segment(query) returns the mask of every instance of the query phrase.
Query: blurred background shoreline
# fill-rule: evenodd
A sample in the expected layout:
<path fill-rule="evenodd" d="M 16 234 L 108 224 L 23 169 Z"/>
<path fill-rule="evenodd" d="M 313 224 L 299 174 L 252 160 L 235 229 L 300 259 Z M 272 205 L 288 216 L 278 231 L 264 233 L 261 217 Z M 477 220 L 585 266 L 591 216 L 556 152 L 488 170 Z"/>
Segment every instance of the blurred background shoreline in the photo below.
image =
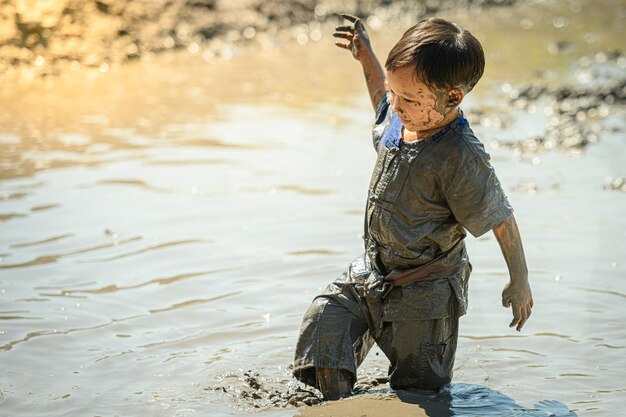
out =
<path fill-rule="evenodd" d="M 201 51 L 205 58 L 231 55 L 233 46 L 254 41 L 273 44 L 292 38 L 302 43 L 309 39 L 315 41 L 321 38 L 320 25 L 329 20 L 336 21 L 337 13 L 350 13 L 361 16 L 369 16 L 374 28 L 393 20 L 416 21 L 421 17 L 456 8 L 480 8 L 513 5 L 517 0 L 431 0 L 424 2 L 351 0 L 347 1 L 279 0 L 133 0 L 8 0 L 0 4 L 0 74 L 29 79 L 78 70 L 82 67 L 106 72 L 112 67 L 135 59 L 148 60 L 157 54 L 170 50 L 186 49 L 195 54 Z"/>

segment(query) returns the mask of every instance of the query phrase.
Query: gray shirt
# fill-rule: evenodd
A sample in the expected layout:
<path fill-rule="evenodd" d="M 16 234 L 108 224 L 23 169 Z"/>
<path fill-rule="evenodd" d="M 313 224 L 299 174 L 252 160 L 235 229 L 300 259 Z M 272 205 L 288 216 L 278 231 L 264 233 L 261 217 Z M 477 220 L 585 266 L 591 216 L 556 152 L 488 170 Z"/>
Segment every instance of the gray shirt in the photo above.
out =
<path fill-rule="evenodd" d="M 483 145 L 474 135 L 467 121 L 462 115 L 433 137 L 420 141 L 408 143 L 402 140 L 402 124 L 385 95 L 378 104 L 373 132 L 373 143 L 378 155 L 369 187 L 364 236 L 366 253 L 377 270 L 384 274 L 394 269 L 406 269 L 425 264 L 449 249 L 466 236 L 466 230 L 476 237 L 483 235 L 507 218 L 513 211 L 490 162 L 490 157 Z M 460 313 L 464 315 L 467 305 L 467 274 L 449 279 L 460 302 Z"/>

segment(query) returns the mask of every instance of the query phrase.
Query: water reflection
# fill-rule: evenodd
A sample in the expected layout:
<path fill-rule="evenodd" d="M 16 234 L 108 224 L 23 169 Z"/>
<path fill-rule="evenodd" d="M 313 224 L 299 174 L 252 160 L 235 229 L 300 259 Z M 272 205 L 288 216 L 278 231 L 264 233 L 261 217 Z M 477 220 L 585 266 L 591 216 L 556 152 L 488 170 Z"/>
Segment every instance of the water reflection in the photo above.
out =
<path fill-rule="evenodd" d="M 537 403 L 532 407 L 525 407 L 517 404 L 516 400 L 500 392 L 492 390 L 484 386 L 472 384 L 458 383 L 450 385 L 451 387 L 436 395 L 407 391 L 396 391 L 398 398 L 404 402 L 418 405 L 428 417 L 485 417 L 489 416 L 508 417 L 576 417 L 577 415 L 564 404 L 555 400 L 543 400 Z"/>

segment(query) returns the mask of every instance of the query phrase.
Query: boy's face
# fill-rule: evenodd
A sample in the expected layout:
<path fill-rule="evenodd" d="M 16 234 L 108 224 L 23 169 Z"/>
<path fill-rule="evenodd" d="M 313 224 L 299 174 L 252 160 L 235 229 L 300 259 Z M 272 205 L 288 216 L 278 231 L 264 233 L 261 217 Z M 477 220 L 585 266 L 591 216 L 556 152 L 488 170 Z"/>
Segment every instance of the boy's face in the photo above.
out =
<path fill-rule="evenodd" d="M 406 66 L 387 72 L 387 82 L 389 89 L 391 105 L 401 119 L 406 130 L 416 132 L 433 129 L 439 127 L 448 113 L 457 107 L 449 102 L 449 96 L 447 92 L 431 90 L 428 86 L 416 78 L 414 69 L 410 66 Z"/>

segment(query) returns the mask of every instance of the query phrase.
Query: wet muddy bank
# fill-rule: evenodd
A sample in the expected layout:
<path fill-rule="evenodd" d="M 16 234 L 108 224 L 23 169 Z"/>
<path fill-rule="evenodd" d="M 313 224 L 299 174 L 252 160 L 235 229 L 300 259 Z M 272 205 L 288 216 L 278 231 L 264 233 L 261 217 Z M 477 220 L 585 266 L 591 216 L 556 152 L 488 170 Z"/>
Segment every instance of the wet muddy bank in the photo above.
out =
<path fill-rule="evenodd" d="M 532 116 L 538 114 L 548 117 L 549 121 L 543 134 L 514 141 L 496 141 L 494 144 L 512 149 L 525 156 L 533 155 L 554 149 L 577 152 L 582 151 L 587 145 L 599 142 L 603 131 L 624 128 L 605 124 L 609 115 L 623 115 L 626 98 L 626 57 L 619 51 L 612 51 L 608 53 L 602 52 L 590 57 L 586 56 L 580 57 L 577 62 L 569 71 L 570 76 L 561 85 L 551 86 L 541 82 L 524 84 L 517 86 L 506 84 L 502 87 L 504 106 L 522 111 Z M 483 110 L 477 109 L 478 115 L 483 114 Z"/>
<path fill-rule="evenodd" d="M 232 56 L 235 46 L 255 42 L 265 48 L 279 46 L 286 40 L 295 40 L 299 42 L 316 41 L 321 38 L 320 25 L 326 22 L 338 22 L 337 13 L 350 13 L 365 17 L 375 26 L 396 22 L 413 22 L 424 16 L 456 8 L 479 8 L 514 4 L 517 0 L 431 0 L 421 3 L 405 0 L 380 2 L 371 0 L 326 1 L 300 0 L 246 0 L 228 1 L 206 0 L 158 0 L 154 1 L 100 0 L 79 1 L 75 0 L 47 1 L 9 0 L 0 4 L 0 76 L 11 76 L 26 80 L 88 69 L 92 69 L 103 73 L 130 60 L 150 60 L 157 54 L 170 50 L 187 49 L 190 54 L 201 55 L 206 59 Z"/>
<path fill-rule="evenodd" d="M 288 366 L 281 369 L 282 377 L 277 377 L 275 373 L 264 370 L 257 371 L 250 369 L 246 371 L 233 371 L 219 376 L 214 384 L 207 386 L 205 390 L 223 398 L 224 402 L 234 404 L 236 408 L 244 411 L 257 410 L 269 410 L 283 408 L 303 408 L 320 405 L 326 403 L 320 391 L 299 382 L 292 377 L 291 372 L 292 366 Z M 370 371 L 361 371 L 354 387 L 354 396 L 377 392 L 393 393 L 388 386 L 389 378 L 381 372 Z"/>

